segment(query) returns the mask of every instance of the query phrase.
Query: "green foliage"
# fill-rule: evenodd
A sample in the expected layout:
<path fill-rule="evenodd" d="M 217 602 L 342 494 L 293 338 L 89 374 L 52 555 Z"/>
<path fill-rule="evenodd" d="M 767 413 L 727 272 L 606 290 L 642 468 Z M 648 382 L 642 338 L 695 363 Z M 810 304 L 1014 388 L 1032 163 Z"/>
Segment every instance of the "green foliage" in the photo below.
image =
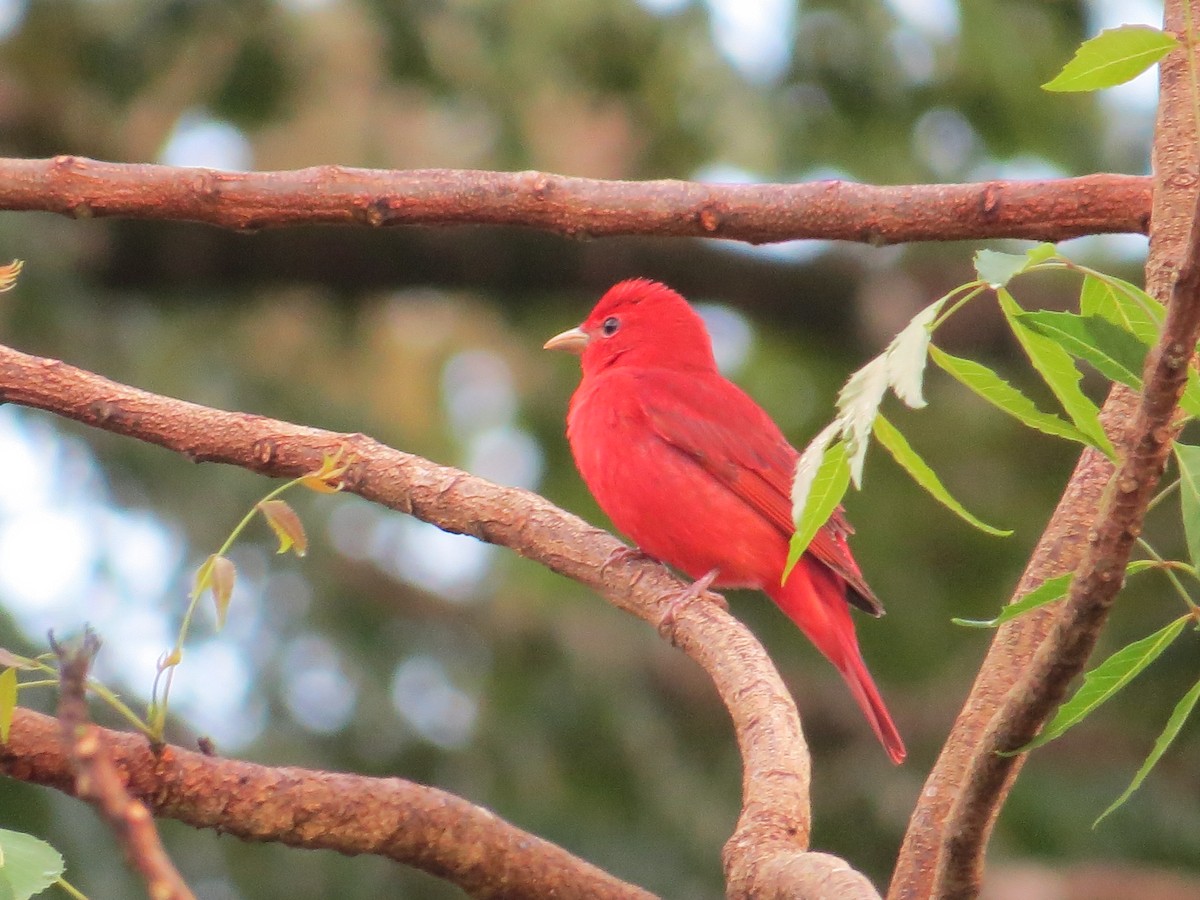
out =
<path fill-rule="evenodd" d="M 1061 706 L 1054 717 L 1036 738 L 1018 752 L 1027 752 L 1053 740 L 1081 721 L 1130 682 L 1161 654 L 1179 635 L 1192 619 L 1190 613 L 1181 616 L 1158 631 L 1119 650 L 1098 666 L 1086 673 L 1084 683 L 1069 701 Z"/>
<path fill-rule="evenodd" d="M 915 326 L 906 327 L 905 377 L 917 385 L 927 358 L 981 398 L 1034 430 L 1091 445 L 1115 459 L 1116 453 L 1100 424 L 1098 406 L 1081 390 L 1078 361 L 1086 362 L 1108 379 L 1140 391 L 1146 356 L 1164 321 L 1162 305 L 1131 284 L 1078 265 L 1060 255 L 1052 245 L 1042 244 L 1021 255 L 981 249 L 974 259 L 978 280 L 959 287 L 922 312 L 923 340 L 914 342 Z M 1017 752 L 1027 752 L 1055 739 L 1096 710 L 1149 666 L 1196 618 L 1198 609 L 1173 572 L 1181 569 L 1196 579 L 1200 550 L 1200 448 L 1177 444 L 1174 451 L 1180 471 L 1182 517 L 1191 563 L 1163 561 L 1148 543 L 1142 543 L 1153 559 L 1132 561 L 1126 567 L 1126 576 L 1151 568 L 1164 568 L 1189 611 L 1150 636 L 1129 643 L 1087 674 L 1081 687 L 1034 740 Z M 1007 324 L 1032 366 L 1070 418 L 1070 423 L 1041 409 L 992 369 L 978 362 L 954 356 L 928 343 L 930 334 L 986 287 L 994 291 Z M 886 392 L 897 381 L 887 368 L 896 347 L 896 342 L 854 374 L 839 396 L 839 417 L 813 442 L 828 441 L 837 435 L 851 433 L 860 457 L 867 448 L 850 423 L 871 422 L 874 436 L 925 491 L 979 529 L 991 534 L 1005 534 L 979 521 L 952 498 L 931 468 L 914 452 L 905 437 L 878 411 Z M 1009 288 L 1018 276 L 1055 269 L 1075 270 L 1082 275 L 1078 312 L 1046 311 L 1026 312 L 1016 301 Z M 1075 576 L 1068 572 L 1047 580 L 989 621 L 954 618 L 956 624 L 992 628 L 1065 597 Z M 1135 791 L 1178 734 L 1200 695 L 1199 686 L 1192 688 L 1177 705 L 1155 747 L 1126 790 L 1099 818 L 1109 815 Z M 919 389 L 905 397 L 912 406 L 924 405 Z M 1196 401 L 1186 393 L 1182 408 L 1190 412 Z M 807 519 L 806 542 L 815 531 L 812 520 Z M 944 314 L 937 314 L 950 298 L 957 298 Z M 1189 394 L 1197 382 L 1193 377 L 1188 386 Z"/>
<path fill-rule="evenodd" d="M 986 249 L 982 249 L 976 252 L 974 259 L 974 267 L 981 281 L 994 290 L 1005 287 L 1012 278 L 1028 270 L 1030 263 L 1029 258 L 1023 254 L 1012 254 Z"/>
<path fill-rule="evenodd" d="M 1179 468 L 1181 493 L 1180 497 L 1182 522 L 1190 560 L 1194 566 L 1200 566 L 1200 448 L 1176 442 L 1173 448 L 1176 460 Z"/>
<path fill-rule="evenodd" d="M 877 415 L 874 422 L 873 434 L 899 465 L 929 494 L 965 521 L 981 531 L 996 536 L 1010 536 L 1012 532 L 989 525 L 972 514 L 958 501 L 949 492 L 933 470 L 914 450 L 900 431 L 882 415 Z"/>
<path fill-rule="evenodd" d="M 1074 578 L 1074 573 L 1067 573 L 1047 579 L 1016 601 L 1005 606 L 997 616 L 989 620 L 976 620 L 960 618 L 953 618 L 954 623 L 966 627 L 995 628 L 1032 610 L 1064 598 L 1067 594 Z M 1128 577 L 1156 566 L 1157 562 L 1146 560 L 1134 560 L 1127 565 L 1125 575 Z"/>
<path fill-rule="evenodd" d="M 1165 317 L 1165 311 L 1160 303 L 1140 288 L 1112 276 L 1099 276 L 1089 272 L 1084 275 L 1080 296 L 1080 313 L 1085 316 L 1099 316 L 1104 318 L 1133 335 L 1148 347 L 1156 340 Z"/>
<path fill-rule="evenodd" d="M 1108 379 L 1140 390 L 1142 383 L 1141 375 L 1147 349 L 1134 334 L 1115 325 L 1101 316 L 1079 315 L 1067 312 L 1040 311 L 1018 315 L 1019 321 L 1042 335 L 1051 339 L 1074 357 L 1089 363 Z"/>
<path fill-rule="evenodd" d="M 1054 339 L 1043 336 L 1026 325 L 1020 318 L 1022 311 L 1006 288 L 996 290 L 997 299 L 1013 333 L 1024 350 L 1030 362 L 1054 394 L 1077 429 L 1088 437 L 1090 443 L 1114 460 L 1117 454 L 1099 422 L 1099 408 L 1081 389 L 1079 383 L 1081 376 L 1068 351 Z"/>
<path fill-rule="evenodd" d="M 804 490 L 805 500 L 802 513 L 797 523 L 797 530 L 790 543 L 789 552 L 781 580 L 786 581 L 789 574 L 818 531 L 827 521 L 843 498 L 849 485 L 851 477 L 850 465 L 845 444 L 837 440 L 823 449 L 819 464 L 813 472 L 809 486 Z"/>
<path fill-rule="evenodd" d="M 1065 438 L 1087 445 L 1091 443 L 1088 437 L 1075 426 L 1056 415 L 1042 411 L 1026 396 L 1002 378 L 993 370 L 975 361 L 954 356 L 935 346 L 930 346 L 930 358 L 941 368 L 980 397 L 1025 425 L 1050 435 Z"/>
<path fill-rule="evenodd" d="M 1072 60 L 1066 64 L 1058 75 L 1042 87 L 1049 91 L 1092 91 L 1118 85 L 1129 81 L 1156 63 L 1179 44 L 1178 39 L 1155 28 L 1144 26 L 1128 25 L 1108 30 L 1081 44 Z"/>
<path fill-rule="evenodd" d="M 1129 785 L 1095 821 L 1093 827 L 1097 826 L 1101 821 L 1125 803 L 1139 787 L 1178 735 L 1200 699 L 1200 682 L 1197 682 L 1181 699 L 1176 705 L 1150 753 L 1140 767 Z"/>
<path fill-rule="evenodd" d="M 26 834 L 0 828 L 0 898 L 12 898 L 16 900 L 26 900 L 54 884 L 61 878 L 64 868 L 62 856 L 51 846 L 45 842 Z"/>

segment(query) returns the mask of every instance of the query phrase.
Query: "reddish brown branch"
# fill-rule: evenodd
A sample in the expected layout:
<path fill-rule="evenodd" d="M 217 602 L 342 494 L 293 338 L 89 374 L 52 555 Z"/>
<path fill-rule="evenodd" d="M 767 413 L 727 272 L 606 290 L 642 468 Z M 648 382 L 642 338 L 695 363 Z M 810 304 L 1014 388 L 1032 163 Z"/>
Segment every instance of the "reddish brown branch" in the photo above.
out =
<path fill-rule="evenodd" d="M 375 854 L 411 865 L 452 881 L 473 896 L 513 900 L 537 896 L 575 896 L 646 900 L 653 896 L 582 861 L 558 847 L 501 820 L 491 812 L 445 792 L 394 778 L 382 779 L 293 768 L 276 768 L 219 758 L 168 745 L 155 754 L 144 737 L 91 727 L 100 734 L 128 791 L 158 816 L 173 818 L 199 828 L 214 828 L 248 841 L 278 842 L 297 847 L 330 849 L 350 855 Z M 72 760 L 60 743 L 54 719 L 18 708 L 8 744 L 0 744 L 0 774 L 76 794 Z"/>
<path fill-rule="evenodd" d="M 75 770 L 74 789 L 76 796 L 93 804 L 107 822 L 125 851 L 129 861 L 145 883 L 148 895 L 155 900 L 194 900 L 194 896 L 179 874 L 162 846 L 152 818 L 146 806 L 129 796 L 109 751 L 103 731 L 89 722 L 85 694 L 88 669 L 100 643 L 89 630 L 84 636 L 81 646 L 71 649 L 55 646 L 60 662 L 60 696 L 58 715 L 68 760 Z"/>
<path fill-rule="evenodd" d="M 998 756 L 1024 745 L 1037 734 L 1088 660 L 1123 579 L 1124 569 L 1173 439 L 1175 406 L 1186 381 L 1186 368 L 1200 332 L 1200 273 L 1197 269 L 1200 205 L 1196 190 L 1195 129 L 1184 52 L 1178 50 L 1162 64 L 1162 99 L 1156 145 L 1156 188 L 1147 289 L 1170 305 L 1161 341 L 1147 361 L 1141 398 L 1121 386 L 1113 390 L 1104 410 L 1104 422 L 1125 454 L 1118 471 L 1094 451 L 1085 452 L 1018 589 L 1015 600 L 1049 576 L 1074 569 L 1076 576 L 1069 597 L 1059 608 L 1020 618 L 999 633 L 967 703 L 917 805 L 892 885 L 889 897 L 975 897 L 981 887 L 984 852 L 990 832 L 1025 755 Z M 1181 19 L 1178 2 L 1167 8 L 1177 30 Z"/>
<path fill-rule="evenodd" d="M 317 470 L 324 455 L 341 451 L 355 460 L 346 476 L 346 489 L 449 530 L 503 545 L 597 591 L 624 610 L 656 625 L 681 586 L 661 565 L 635 558 L 609 562 L 622 543 L 528 491 L 500 487 L 470 474 L 386 447 L 363 435 L 343 435 L 252 415 L 216 410 L 138 390 L 59 362 L 0 347 L 0 400 L 48 410 L 86 424 L 166 447 L 193 460 L 229 463 L 271 476 L 296 476 Z M 845 865 L 822 854 L 809 854 L 809 760 L 795 705 L 764 650 L 749 631 L 713 603 L 690 604 L 678 615 L 674 637 L 679 646 L 706 670 L 731 715 L 744 764 L 742 814 L 723 854 L 731 896 L 747 896 L 750 889 L 779 888 L 779 896 L 811 895 L 832 877 L 846 883 Z M 874 890 L 858 875 L 858 892 L 841 896 L 874 897 Z"/>
<path fill-rule="evenodd" d="M 65 156 L 42 160 L 0 159 L 0 209 L 49 211 L 80 218 L 111 216 L 165 220 L 190 220 L 235 229 L 257 229 L 301 224 L 414 225 L 488 224 L 529 226 L 569 236 L 655 235 L 728 238 L 757 243 L 812 237 L 882 244 L 931 240 L 1018 238 L 1057 241 L 1086 234 L 1147 231 L 1151 186 L 1148 178 L 1106 174 L 1067 179 L 934 185 L 875 186 L 835 180 L 794 184 L 718 185 L 669 180 L 634 182 L 592 180 L 537 172 L 507 173 L 440 169 L 393 171 L 326 166 L 293 171 L 240 173 L 139 164 L 117 164 Z"/>

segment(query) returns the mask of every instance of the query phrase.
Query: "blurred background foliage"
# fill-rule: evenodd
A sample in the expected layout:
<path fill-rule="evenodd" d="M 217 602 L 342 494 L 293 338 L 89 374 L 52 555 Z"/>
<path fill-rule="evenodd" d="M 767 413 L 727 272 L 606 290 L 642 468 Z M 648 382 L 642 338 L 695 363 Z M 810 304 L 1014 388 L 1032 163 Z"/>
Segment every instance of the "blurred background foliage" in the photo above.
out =
<path fill-rule="evenodd" d="M 1158 4 L 1003 0 L 849 0 L 798 4 L 783 0 L 225 0 L 0 0 L 0 153 L 9 156 L 86 155 L 110 160 L 273 170 L 316 165 L 538 169 L 590 177 L 784 181 L 836 177 L 891 183 L 1147 171 L 1154 98 L 1153 78 L 1097 97 L 1048 95 L 1039 90 L 1083 38 L 1122 21 L 1158 22 Z M 835 389 L 922 305 L 970 276 L 970 244 L 877 248 L 809 242 L 754 248 L 714 241 L 627 239 L 574 242 L 522 229 L 299 229 L 244 235 L 183 223 L 83 221 L 9 212 L 0 216 L 0 254 L 28 260 L 19 289 L 0 298 L 0 336 L 7 343 L 177 398 L 370 435 L 433 460 L 538 491 L 595 522 L 605 521 L 575 475 L 562 434 L 566 403 L 578 376 L 573 360 L 541 353 L 544 338 L 580 320 L 605 286 L 634 274 L 664 279 L 704 307 L 725 366 L 801 444 L 828 419 Z M 211 735 L 222 752 L 257 761 L 401 776 L 452 790 L 628 879 L 672 897 L 721 897 L 720 848 L 737 815 L 741 771 L 725 714 L 700 671 L 643 625 L 539 566 L 347 496 L 295 498 L 313 539 L 307 560 L 274 556 L 266 527 L 256 527 L 233 551 L 241 575 L 226 629 L 215 636 L 208 616 L 190 644 L 178 682 L 174 741 Z M 1023 432 L 946 380 L 931 376 L 929 409 L 895 416 L 968 507 L 1017 533 L 1006 541 L 979 536 L 936 506 L 877 454 L 868 461 L 866 493 L 850 498 L 858 558 L 891 615 L 859 624 L 864 650 L 911 748 L 904 767 L 890 767 L 833 671 L 761 595 L 734 596 L 733 608 L 763 640 L 795 693 L 815 755 L 815 842 L 884 882 L 917 793 L 985 651 L 989 635 L 951 626 L 950 616 L 987 617 L 1007 598 L 1074 462 L 1074 448 Z M 246 472 L 207 465 L 26 410 L 0 407 L 0 645 L 31 653 L 90 621 L 106 639 L 99 673 L 141 703 L 184 607 L 191 572 L 271 484 Z M 1181 644 L 1092 722 L 1033 756 L 995 833 L 992 864 L 1101 860 L 1200 872 L 1200 822 L 1194 782 L 1200 747 L 1190 727 L 1140 795 L 1096 832 L 1089 824 L 1131 776 L 1196 667 Z M 204 898 L 453 897 L 457 891 L 386 862 L 252 845 L 166 822 L 162 828 L 182 872 Z M 110 839 L 88 809 L 51 791 L 0 781 L 0 825 L 44 836 L 67 854 L 69 878 L 95 898 L 137 895 Z M 995 312 L 982 302 L 948 326 L 940 342 L 1029 383 Z M 1155 629 L 1179 609 L 1163 582 L 1145 575 L 1117 608 L 1105 650 Z M 1139 282 L 1145 240 L 1127 236 L 1076 240 L 1069 251 Z M 1018 286 L 1026 305 L 1066 307 L 1076 286 L 1064 276 Z M 1164 507 L 1148 528 L 1165 554 L 1179 550 L 1177 514 Z"/>

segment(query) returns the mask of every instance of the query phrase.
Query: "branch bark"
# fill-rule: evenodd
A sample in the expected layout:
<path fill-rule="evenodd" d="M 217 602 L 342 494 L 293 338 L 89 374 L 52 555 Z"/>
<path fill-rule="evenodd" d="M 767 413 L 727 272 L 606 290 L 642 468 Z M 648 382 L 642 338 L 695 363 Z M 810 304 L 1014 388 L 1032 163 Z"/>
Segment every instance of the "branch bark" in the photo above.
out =
<path fill-rule="evenodd" d="M 81 646 L 71 648 L 55 645 L 60 664 L 60 696 L 58 712 L 63 744 L 67 749 L 67 760 L 75 771 L 73 789 L 77 796 L 93 804 L 108 824 L 125 850 L 129 862 L 141 877 L 152 900 L 194 900 L 194 896 L 165 852 L 146 806 L 131 797 L 124 786 L 101 729 L 89 722 L 85 696 L 87 677 L 91 662 L 99 648 L 99 641 L 91 631 L 85 631 Z"/>
<path fill-rule="evenodd" d="M 1144 177 L 1103 174 L 1068 179 L 901 186 L 875 186 L 835 180 L 794 184 L 715 185 L 669 180 L 635 182 L 591 180 L 538 172 L 507 173 L 440 169 L 392 171 L 325 166 L 293 171 L 247 173 L 98 161 L 61 155 L 50 159 L 0 159 L 0 209 L 49 211 L 78 218 L 114 216 L 164 220 L 188 220 L 241 230 L 308 224 L 334 224 L 379 226 L 480 224 L 529 226 L 571 237 L 630 235 L 714 237 L 761 243 L 806 238 L 837 239 L 875 244 L 1003 237 L 1056 241 L 1097 232 L 1147 232 L 1151 183 Z"/>
<path fill-rule="evenodd" d="M 363 435 L 339 434 L 248 414 L 216 410 L 138 390 L 62 363 L 0 347 L 0 400 L 41 409 L 93 426 L 164 447 L 193 460 L 229 463 L 269 476 L 295 477 L 319 469 L 322 457 L 340 451 L 354 460 L 344 479 L 347 490 L 451 531 L 503 545 L 597 591 L 621 609 L 656 625 L 682 585 L 658 564 L 635 558 L 612 558 L 625 544 L 530 492 L 497 486 L 470 474 L 386 447 Z M 745 627 L 715 604 L 694 603 L 679 613 L 673 635 L 677 645 L 707 671 L 731 716 L 743 762 L 743 809 L 723 855 L 730 897 L 817 896 L 831 884 L 838 884 L 842 897 L 878 897 L 867 881 L 834 857 L 807 852 L 810 831 L 809 758 L 794 702 L 761 645 Z M 219 824 L 229 831 L 245 810 L 236 807 Z"/>
<path fill-rule="evenodd" d="M 106 745 L 128 791 L 158 816 L 176 819 L 198 828 L 213 828 L 248 841 L 271 842 L 312 849 L 331 849 L 348 855 L 371 854 L 387 857 L 449 880 L 473 896 L 502 900 L 518 900 L 538 896 L 584 896 L 616 900 L 649 900 L 653 895 L 619 880 L 559 848 L 500 819 L 491 812 L 445 792 L 394 778 L 382 779 L 293 768 L 276 768 L 214 757 L 168 745 L 155 754 L 143 736 L 92 727 Z M 0 745 L 0 774 L 78 795 L 72 760 L 59 739 L 59 726 L 51 717 L 18 708 L 8 742 Z"/>
<path fill-rule="evenodd" d="M 1161 63 L 1161 95 L 1155 145 L 1155 191 L 1146 289 L 1170 306 L 1161 341 L 1148 358 L 1141 397 L 1121 386 L 1114 388 L 1103 410 L 1103 421 L 1123 457 L 1118 471 L 1096 451 L 1085 451 L 1014 595 L 1014 602 L 1049 577 L 1073 570 L 1077 574 L 1065 603 L 1021 617 L 1000 630 L 913 813 L 888 898 L 974 897 L 981 887 L 985 844 L 1026 755 L 999 756 L 1031 741 L 1065 696 L 1069 682 L 1083 670 L 1124 577 L 1124 568 L 1175 434 L 1173 418 L 1191 354 L 1200 334 L 1197 257 L 1200 247 L 1195 124 L 1185 51 L 1179 49 Z M 1180 32 L 1183 22 L 1179 2 L 1167 4 L 1167 30 Z"/>

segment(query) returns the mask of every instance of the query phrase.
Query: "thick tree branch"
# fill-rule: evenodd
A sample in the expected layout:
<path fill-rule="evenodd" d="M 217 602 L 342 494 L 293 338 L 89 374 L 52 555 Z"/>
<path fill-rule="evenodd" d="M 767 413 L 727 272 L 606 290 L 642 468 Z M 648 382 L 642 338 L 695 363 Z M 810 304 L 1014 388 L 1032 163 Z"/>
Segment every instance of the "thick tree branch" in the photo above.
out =
<path fill-rule="evenodd" d="M 363 435 L 342 435 L 253 415 L 216 410 L 131 388 L 59 362 L 0 347 L 0 400 L 51 411 L 80 422 L 171 449 L 195 461 L 223 462 L 273 476 L 298 476 L 318 469 L 323 455 L 340 451 L 354 461 L 345 478 L 346 490 L 453 531 L 503 545 L 601 593 L 620 608 L 656 625 L 681 586 L 661 565 L 638 559 L 611 560 L 622 543 L 529 491 L 500 487 L 470 474 L 386 447 Z M 774 889 L 781 896 L 811 896 L 832 878 L 847 884 L 845 864 L 823 854 L 809 854 L 809 758 L 794 703 L 762 647 L 746 628 L 713 603 L 689 604 L 677 617 L 674 641 L 707 671 L 732 718 L 743 761 L 743 811 L 723 854 L 731 897 Z M 875 897 L 874 892 L 859 875 L 857 893 L 843 892 L 841 896 Z"/>
<path fill-rule="evenodd" d="M 1156 183 L 1147 287 L 1158 299 L 1171 303 L 1161 342 L 1147 360 L 1142 397 L 1122 387 L 1115 388 L 1104 408 L 1104 424 L 1125 456 L 1115 477 L 1110 463 L 1094 451 L 1085 452 L 1013 598 L 1018 599 L 1048 577 L 1073 570 L 1077 573 L 1069 597 L 1059 608 L 1039 610 L 1002 628 L 914 812 L 889 894 L 889 898 L 970 897 L 977 895 L 982 879 L 983 855 L 991 829 L 1025 756 L 1000 757 L 996 752 L 1017 749 L 1035 736 L 1085 665 L 1123 579 L 1124 566 L 1171 445 L 1175 405 L 1185 382 L 1187 364 L 1200 332 L 1200 304 L 1197 297 L 1197 222 L 1195 126 L 1185 52 L 1179 50 L 1161 64 L 1162 94 L 1156 144 Z M 1179 3 L 1168 5 L 1168 30 L 1181 29 Z"/>
<path fill-rule="evenodd" d="M 131 864 L 141 877 L 152 900 L 194 900 L 194 896 L 165 852 L 146 806 L 131 797 L 126 790 L 110 753 L 102 730 L 89 722 L 85 696 L 87 676 L 91 661 L 99 648 L 99 642 L 92 632 L 86 630 L 81 645 L 73 648 L 54 646 L 60 660 L 60 696 L 58 712 L 63 744 L 67 749 L 67 756 L 76 773 L 73 786 L 75 795 L 93 804 L 108 823 L 124 849 Z"/>
<path fill-rule="evenodd" d="M 1016 757 L 998 755 L 1021 748 L 1034 737 L 1066 695 L 1070 682 L 1083 671 L 1124 579 L 1125 568 L 1171 448 L 1175 432 L 1172 421 L 1186 382 L 1188 366 L 1200 335 L 1200 225 L 1195 230 L 1172 296 L 1162 337 L 1147 362 L 1143 392 L 1130 431 L 1132 445 L 1102 497 L 1097 523 L 1092 529 L 1069 594 L 1030 665 L 1001 704 L 983 738 L 982 753 L 976 756 L 952 808 L 937 895 L 944 897 L 974 897 L 982 880 L 983 847 L 1001 799 Z M 1200 217 L 1200 203 L 1196 203 L 1192 218 Z"/>
<path fill-rule="evenodd" d="M 312 849 L 331 849 L 348 855 L 371 854 L 387 857 L 450 880 L 473 896 L 504 900 L 517 900 L 537 896 L 582 896 L 628 900 L 650 900 L 651 894 L 620 881 L 554 845 L 505 822 L 491 812 L 445 792 L 394 778 L 382 779 L 293 768 L 276 768 L 214 757 L 168 745 L 155 754 L 143 736 L 92 727 L 103 740 L 129 792 L 158 815 L 201 828 L 214 828 L 248 841 L 275 842 Z M 7 744 L 0 744 L 0 774 L 74 794 L 78 792 L 71 759 L 60 741 L 55 719 L 18 708 Z"/>
<path fill-rule="evenodd" d="M 794 184 L 715 185 L 671 180 L 633 182 L 592 180 L 537 172 L 507 173 L 442 169 L 391 171 L 325 166 L 293 171 L 241 173 L 102 162 L 78 157 L 62 156 L 44 160 L 0 159 L 0 209 L 49 211 L 79 218 L 109 216 L 202 222 L 235 230 L 307 224 L 351 224 L 375 226 L 480 224 L 529 226 L 573 237 L 631 235 L 715 237 L 762 243 L 802 238 L 834 239 L 879 244 L 932 240 L 1022 238 L 1051 241 L 1104 232 L 1146 232 L 1149 218 L 1150 183 L 1148 178 L 1106 174 L 1067 179 L 934 185 L 876 186 L 834 180 Z"/>

